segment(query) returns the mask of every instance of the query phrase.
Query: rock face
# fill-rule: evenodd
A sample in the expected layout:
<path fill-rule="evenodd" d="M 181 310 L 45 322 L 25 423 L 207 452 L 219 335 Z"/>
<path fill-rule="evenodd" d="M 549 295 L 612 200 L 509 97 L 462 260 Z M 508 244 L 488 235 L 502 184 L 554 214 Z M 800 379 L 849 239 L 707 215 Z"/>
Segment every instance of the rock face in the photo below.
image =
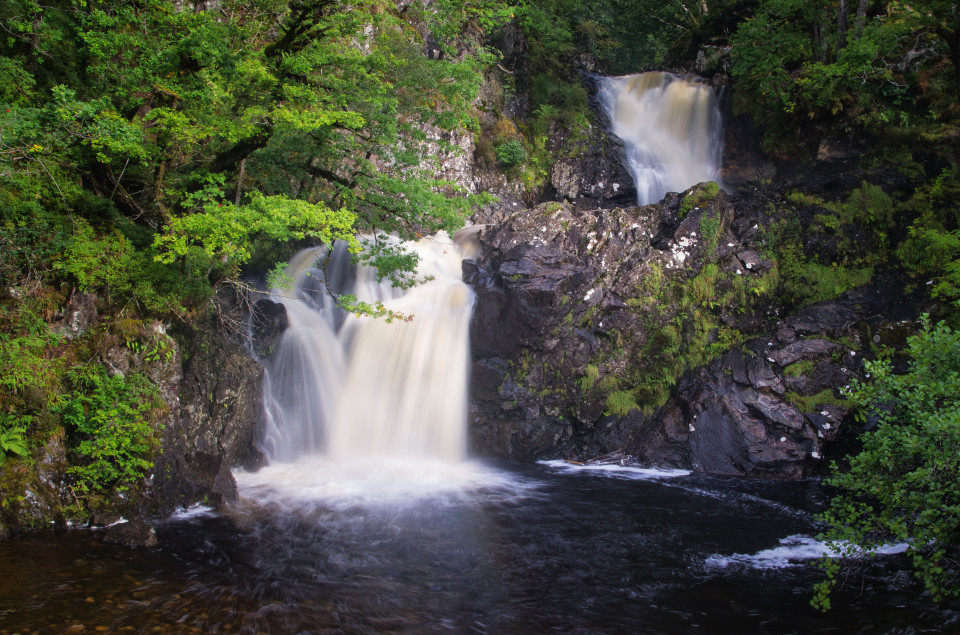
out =
<path fill-rule="evenodd" d="M 593 428 L 603 417 L 608 397 L 620 389 L 617 378 L 628 370 L 630 356 L 649 342 L 653 330 L 644 326 L 645 312 L 628 307 L 653 290 L 649 281 L 682 275 L 705 247 L 698 238 L 700 210 L 680 219 L 680 197 L 674 194 L 657 206 L 581 212 L 566 204 L 550 203 L 516 214 L 482 238 L 485 250 L 480 260 L 464 262 L 464 277 L 478 293 L 471 338 L 476 363 L 473 374 L 475 436 L 481 451 L 523 458 L 589 451 L 586 447 L 596 444 Z M 728 224 L 732 210 L 722 194 L 714 208 L 717 234 Z"/>
<path fill-rule="evenodd" d="M 565 457 L 583 460 L 618 451 L 651 465 L 688 468 L 715 474 L 797 477 L 820 469 L 825 443 L 835 438 L 846 414 L 840 389 L 863 372 L 859 346 L 869 329 L 910 314 L 909 300 L 887 289 L 871 288 L 850 292 L 838 300 L 812 305 L 782 320 L 775 295 L 777 267 L 765 254 L 759 229 L 765 211 L 751 201 L 699 186 L 651 206 L 582 211 L 568 204 L 550 203 L 516 213 L 482 235 L 482 255 L 464 263 L 464 279 L 476 289 L 477 301 L 471 335 L 473 355 L 471 431 L 477 453 L 524 459 Z"/>
<path fill-rule="evenodd" d="M 283 305 L 267 299 L 259 299 L 253 306 L 250 322 L 252 348 L 257 358 L 262 359 L 271 355 L 288 323 L 286 311 Z"/>
<path fill-rule="evenodd" d="M 262 456 L 256 445 L 262 410 L 262 383 L 263 367 L 252 358 L 242 335 L 224 328 L 224 324 L 242 324 L 245 320 L 236 296 L 230 291 L 221 291 L 217 298 L 223 323 L 212 317 L 191 338 L 191 345 L 176 396 L 169 398 L 171 413 L 166 423 L 161 456 L 157 460 L 153 504 L 161 511 L 201 501 L 216 505 L 236 498 L 236 485 L 230 470 L 234 467 L 254 468 L 262 462 Z M 272 303 L 262 306 L 258 302 L 253 311 L 270 317 L 260 323 L 265 334 L 285 323 L 286 314 Z"/>

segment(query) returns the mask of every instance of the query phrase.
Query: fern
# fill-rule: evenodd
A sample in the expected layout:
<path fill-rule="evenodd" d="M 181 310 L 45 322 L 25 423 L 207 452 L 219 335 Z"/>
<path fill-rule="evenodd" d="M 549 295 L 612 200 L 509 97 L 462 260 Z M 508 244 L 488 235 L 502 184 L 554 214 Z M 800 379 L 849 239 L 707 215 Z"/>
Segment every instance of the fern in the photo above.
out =
<path fill-rule="evenodd" d="M 15 454 L 19 456 L 26 456 L 28 452 L 27 441 L 25 437 L 26 430 L 25 426 L 15 423 L 15 420 L 9 415 L 3 415 L 0 419 L 0 465 L 2 465 L 5 459 L 7 454 Z"/>

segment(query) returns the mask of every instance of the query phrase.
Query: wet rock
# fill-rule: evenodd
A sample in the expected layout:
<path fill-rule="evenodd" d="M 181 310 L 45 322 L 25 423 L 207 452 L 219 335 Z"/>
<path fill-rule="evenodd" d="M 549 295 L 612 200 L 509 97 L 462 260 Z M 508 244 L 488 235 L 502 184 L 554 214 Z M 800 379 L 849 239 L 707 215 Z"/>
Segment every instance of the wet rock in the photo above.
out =
<path fill-rule="evenodd" d="M 746 389 L 742 394 L 743 403 L 765 420 L 795 430 L 800 430 L 803 426 L 803 416 L 796 407 L 770 395 Z"/>
<path fill-rule="evenodd" d="M 746 358 L 742 350 L 738 348 L 729 351 L 712 367 L 715 372 L 722 372 L 731 376 L 736 383 L 746 386 L 750 386 L 750 381 L 746 363 Z"/>
<path fill-rule="evenodd" d="M 264 459 L 256 444 L 262 417 L 262 385 L 263 367 L 250 357 L 245 339 L 247 321 L 242 309 L 244 303 L 224 292 L 218 296 L 221 307 L 217 314 L 183 335 L 189 342 L 190 350 L 164 429 L 161 452 L 156 462 L 151 497 L 152 513 L 161 514 L 202 501 L 216 505 L 236 498 L 236 489 L 230 470 L 231 466 L 255 469 Z M 274 325 L 281 320 L 275 312 Z"/>
<path fill-rule="evenodd" d="M 835 139 L 821 139 L 817 151 L 817 160 L 827 162 L 843 161 L 858 157 L 863 154 L 863 149 L 851 146 L 849 143 Z"/>
<path fill-rule="evenodd" d="M 79 337 L 88 331 L 90 327 L 96 323 L 98 315 L 97 308 L 97 298 L 95 294 L 77 293 L 72 295 L 68 301 L 64 317 L 58 329 L 61 334 L 67 337 Z"/>
<path fill-rule="evenodd" d="M 786 392 L 781 379 L 767 360 L 757 357 L 750 357 L 747 361 L 747 371 L 750 385 L 759 390 L 768 390 L 782 396 Z"/>
<path fill-rule="evenodd" d="M 252 347 L 256 356 L 261 359 L 269 357 L 273 352 L 288 323 L 286 309 L 282 304 L 265 299 L 261 299 L 254 304 L 250 321 L 251 325 Z"/>
<path fill-rule="evenodd" d="M 777 396 L 737 383 L 727 374 L 714 375 L 709 369 L 702 369 L 695 374 L 685 377 L 677 387 L 676 396 L 652 423 L 657 427 L 676 430 L 683 420 L 688 424 L 687 454 L 690 467 L 707 473 L 763 476 L 796 477 L 803 475 L 808 450 L 816 451 L 819 447 L 814 431 L 794 407 Z"/>
<path fill-rule="evenodd" d="M 737 253 L 736 256 L 745 269 L 750 271 L 763 273 L 772 268 L 773 264 L 770 260 L 764 259 L 755 251 L 751 250 L 745 250 Z"/>
<path fill-rule="evenodd" d="M 732 48 L 728 46 L 720 46 L 706 45 L 699 48 L 697 52 L 694 64 L 694 69 L 698 74 L 706 76 L 716 73 L 729 71 L 731 67 L 730 53 Z"/>
<path fill-rule="evenodd" d="M 839 344 L 818 338 L 809 338 L 791 344 L 775 352 L 771 355 L 777 364 L 784 367 L 801 360 L 828 355 L 841 348 Z"/>
<path fill-rule="evenodd" d="M 753 124 L 748 116 L 729 117 L 725 127 L 723 164 L 721 170 L 721 180 L 727 188 L 737 187 L 750 189 L 762 187 L 777 175 L 777 164 L 762 152 L 761 143 L 762 134 Z"/>
<path fill-rule="evenodd" d="M 143 548 L 156 547 L 158 544 L 155 529 L 140 518 L 126 522 L 118 523 L 110 526 L 104 531 L 103 542 L 107 544 L 113 544 L 133 548 Z"/>
<path fill-rule="evenodd" d="M 475 360 L 472 390 L 471 429 L 475 449 L 484 454 L 503 454 L 517 458 L 569 456 L 586 457 L 623 450 L 649 464 L 725 473 L 795 476 L 802 474 L 807 445 L 817 447 L 813 430 L 794 406 L 784 401 L 784 383 L 770 360 L 735 349 L 726 354 L 701 381 L 681 384 L 672 403 L 651 416 L 634 409 L 620 415 L 609 414 L 611 396 L 636 363 L 670 343 L 647 342 L 673 327 L 650 322 L 647 312 L 636 311 L 638 290 L 648 288 L 652 270 L 686 281 L 708 257 L 743 266 L 736 256 L 736 240 L 729 231 L 735 211 L 722 193 L 682 215 L 679 208 L 685 195 L 669 195 L 662 203 L 642 208 L 580 211 L 571 205 L 553 203 L 515 214 L 482 235 L 483 253 L 464 265 L 464 277 L 478 293 L 471 335 Z M 717 233 L 710 248 L 700 237 L 703 217 L 716 222 Z"/>
<path fill-rule="evenodd" d="M 576 199 L 579 192 L 579 185 L 577 175 L 574 169 L 569 162 L 561 161 L 554 164 L 551 174 L 551 183 L 555 189 L 559 199 L 567 198 L 571 200 Z"/>
<path fill-rule="evenodd" d="M 607 450 L 626 448 L 644 464 L 659 467 L 667 467 L 692 466 L 689 443 L 690 435 L 690 425 L 686 422 L 682 412 L 677 408 L 676 402 L 671 401 L 665 408 L 659 418 L 659 425 L 652 425 L 642 420 L 637 422 L 636 428 L 632 433 L 619 447 Z M 634 412 L 626 416 L 627 420 L 638 417 L 640 413 Z"/>
<path fill-rule="evenodd" d="M 818 437 L 827 441 L 831 441 L 836 438 L 841 429 L 842 416 L 837 418 L 840 413 L 829 410 L 825 406 L 823 410 L 807 413 L 805 416 L 810 423 L 817 431 Z"/>
<path fill-rule="evenodd" d="M 715 473 L 794 478 L 812 471 L 846 415 L 836 389 L 864 375 L 860 339 L 887 335 L 881 324 L 917 309 L 886 281 L 848 292 L 835 300 L 811 305 L 784 317 L 781 298 L 751 299 L 747 311 L 718 301 L 730 287 L 755 285 L 774 264 L 764 258 L 764 230 L 771 214 L 763 194 L 702 196 L 703 187 L 669 195 L 653 206 L 587 210 L 576 204 L 548 203 L 508 214 L 482 234 L 480 254 L 464 265 L 464 278 L 478 294 L 470 338 L 474 357 L 470 432 L 475 452 L 519 458 L 590 458 L 613 452 L 629 454 L 643 463 Z M 681 373 L 677 365 L 690 346 L 715 346 L 724 332 L 736 329 L 743 342 L 700 368 L 688 368 L 674 386 L 650 388 L 656 373 Z M 718 281 L 698 298 L 682 297 L 692 286 L 709 263 Z M 692 310 L 714 326 L 701 332 L 689 319 Z M 696 192 L 697 205 L 683 203 Z"/>
<path fill-rule="evenodd" d="M 782 344 L 788 345 L 794 343 L 797 338 L 795 331 L 788 326 L 781 326 L 777 331 L 776 336 L 778 341 Z M 780 365 L 784 365 L 782 361 Z"/>

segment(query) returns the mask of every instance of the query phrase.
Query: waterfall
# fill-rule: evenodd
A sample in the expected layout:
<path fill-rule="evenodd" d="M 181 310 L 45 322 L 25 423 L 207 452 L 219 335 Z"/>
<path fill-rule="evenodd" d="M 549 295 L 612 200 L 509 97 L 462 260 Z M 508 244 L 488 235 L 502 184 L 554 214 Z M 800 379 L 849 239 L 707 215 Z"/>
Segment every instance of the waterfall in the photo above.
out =
<path fill-rule="evenodd" d="M 354 265 L 347 248 L 301 250 L 289 263 L 286 275 L 296 280 L 293 291 L 272 290 L 272 299 L 285 305 L 289 324 L 266 367 L 264 394 L 266 425 L 261 446 L 272 463 L 297 461 L 303 457 L 320 456 L 338 463 L 379 458 L 428 459 L 455 462 L 465 459 L 468 368 L 469 361 L 468 332 L 474 299 L 472 291 L 461 281 L 461 249 L 444 233 L 405 246 L 419 256 L 418 276 L 429 280 L 404 292 L 386 281 L 378 282 L 373 267 Z M 382 302 L 388 308 L 412 319 L 392 321 L 349 315 L 334 302 L 334 293 L 349 293 L 368 303 Z"/>
<path fill-rule="evenodd" d="M 721 117 L 714 90 L 705 83 L 663 72 L 650 72 L 642 74 L 602 79 L 599 96 L 612 122 L 612 132 L 623 140 L 628 167 L 634 179 L 639 206 L 657 202 L 668 192 L 680 192 L 700 182 L 718 180 L 722 148 L 722 134 Z"/>

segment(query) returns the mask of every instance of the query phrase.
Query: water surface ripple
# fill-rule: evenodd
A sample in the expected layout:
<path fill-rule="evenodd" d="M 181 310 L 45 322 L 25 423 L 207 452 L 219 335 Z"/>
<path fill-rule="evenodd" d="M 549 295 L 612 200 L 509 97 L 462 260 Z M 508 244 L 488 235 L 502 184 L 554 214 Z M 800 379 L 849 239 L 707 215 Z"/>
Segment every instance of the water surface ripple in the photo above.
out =
<path fill-rule="evenodd" d="M 121 550 L 98 545 L 96 531 L 78 530 L 37 535 L 0 544 L 0 629 L 10 632 L 46 632 L 319 633 L 769 633 L 854 632 L 899 633 L 958 632 L 958 608 L 936 608 L 923 596 L 899 555 L 884 556 L 834 601 L 836 608 L 825 616 L 808 607 L 811 587 L 819 578 L 809 559 L 818 554 L 810 515 L 823 501 L 817 484 L 710 478 L 696 475 L 571 471 L 556 463 L 508 469 L 473 463 L 439 479 L 425 477 L 418 488 L 374 494 L 396 478 L 395 465 L 378 477 L 362 472 L 329 485 L 335 471 L 327 465 L 286 466 L 294 482 L 301 467 L 314 472 L 315 488 L 265 486 L 252 475 L 238 475 L 244 498 L 230 513 L 218 515 L 196 509 L 159 526 L 161 548 L 147 551 Z"/>

